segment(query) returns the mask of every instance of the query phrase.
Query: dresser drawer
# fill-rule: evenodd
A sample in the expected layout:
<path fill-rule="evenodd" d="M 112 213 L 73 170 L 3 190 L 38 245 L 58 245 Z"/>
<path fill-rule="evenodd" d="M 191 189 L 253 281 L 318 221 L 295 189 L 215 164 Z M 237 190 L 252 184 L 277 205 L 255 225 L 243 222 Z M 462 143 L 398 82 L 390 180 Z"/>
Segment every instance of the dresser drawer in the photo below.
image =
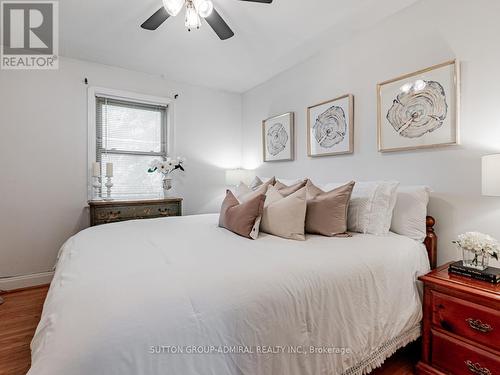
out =
<path fill-rule="evenodd" d="M 499 356 L 475 347 L 435 331 L 432 331 L 432 361 L 433 365 L 450 374 L 457 375 L 500 375 L 500 360 Z"/>
<path fill-rule="evenodd" d="M 97 225 L 102 224 L 122 221 L 149 218 L 154 218 L 172 216 L 181 216 L 181 203 L 173 202 L 171 203 L 148 204 L 132 205 L 126 205 L 120 206 L 120 205 L 97 207 L 94 208 L 92 213 L 93 225 Z"/>
<path fill-rule="evenodd" d="M 490 308 L 433 291 L 432 294 L 432 325 L 439 328 L 490 347 L 493 349 L 500 351 L 500 312 Z"/>

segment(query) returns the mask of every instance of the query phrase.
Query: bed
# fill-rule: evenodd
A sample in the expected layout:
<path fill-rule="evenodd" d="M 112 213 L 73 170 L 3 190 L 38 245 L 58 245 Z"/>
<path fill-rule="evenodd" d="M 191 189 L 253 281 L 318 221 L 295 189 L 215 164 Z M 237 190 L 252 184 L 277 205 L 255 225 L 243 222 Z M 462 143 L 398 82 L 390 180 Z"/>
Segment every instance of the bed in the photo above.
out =
<path fill-rule="evenodd" d="M 54 278 L 44 306 L 42 317 L 32 342 L 32 366 L 28 375 L 152 375 L 179 374 L 248 375 L 367 374 L 397 350 L 420 336 L 421 306 L 416 277 L 427 272 L 435 261 L 435 239 L 430 220 L 426 245 L 391 232 L 387 237 L 356 233 L 350 238 L 332 238 L 308 235 L 306 241 L 293 241 L 263 234 L 255 241 L 242 238 L 217 226 L 218 215 L 188 216 L 124 222 L 89 228 L 69 239 L 61 250 Z"/>

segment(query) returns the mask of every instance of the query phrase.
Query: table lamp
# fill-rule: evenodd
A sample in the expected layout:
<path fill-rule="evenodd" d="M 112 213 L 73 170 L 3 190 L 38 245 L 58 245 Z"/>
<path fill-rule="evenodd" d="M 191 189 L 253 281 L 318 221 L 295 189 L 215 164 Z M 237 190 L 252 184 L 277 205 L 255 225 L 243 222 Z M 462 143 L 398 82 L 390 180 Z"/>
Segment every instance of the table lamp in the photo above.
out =
<path fill-rule="evenodd" d="M 240 184 L 240 182 L 243 182 L 249 184 L 251 181 L 255 176 L 255 172 L 251 170 L 239 169 L 233 169 L 229 170 L 226 170 L 226 185 L 229 186 L 236 186 Z"/>

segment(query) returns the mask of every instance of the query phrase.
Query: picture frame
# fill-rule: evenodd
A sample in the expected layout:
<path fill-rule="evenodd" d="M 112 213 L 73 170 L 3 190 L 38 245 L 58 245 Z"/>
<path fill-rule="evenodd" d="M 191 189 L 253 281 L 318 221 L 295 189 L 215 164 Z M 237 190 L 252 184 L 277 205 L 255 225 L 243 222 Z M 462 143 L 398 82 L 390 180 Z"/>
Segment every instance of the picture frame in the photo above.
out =
<path fill-rule="evenodd" d="M 379 152 L 391 152 L 424 149 L 456 145 L 460 144 L 459 129 L 460 105 L 460 63 L 456 60 L 451 60 L 418 71 L 400 76 L 377 84 L 377 140 Z"/>
<path fill-rule="evenodd" d="M 294 112 L 290 112 L 272 117 L 262 121 L 262 135 L 263 157 L 263 162 L 289 161 L 293 161 L 295 152 L 295 133 L 294 129 L 295 125 L 295 117 Z"/>
<path fill-rule="evenodd" d="M 354 96 L 351 94 L 346 94 L 330 100 L 311 106 L 307 108 L 307 148 L 309 157 L 336 156 L 334 155 L 352 154 L 354 151 Z"/>

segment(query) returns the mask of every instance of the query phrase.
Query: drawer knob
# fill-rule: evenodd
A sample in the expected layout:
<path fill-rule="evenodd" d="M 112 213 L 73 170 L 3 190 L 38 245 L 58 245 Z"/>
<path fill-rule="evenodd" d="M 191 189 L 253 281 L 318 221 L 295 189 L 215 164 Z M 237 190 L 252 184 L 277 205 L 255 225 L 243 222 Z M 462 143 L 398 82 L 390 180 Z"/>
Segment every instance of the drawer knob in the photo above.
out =
<path fill-rule="evenodd" d="M 466 321 L 471 328 L 477 331 L 483 332 L 484 333 L 488 333 L 492 331 L 494 329 L 489 324 L 483 323 L 481 320 L 477 319 L 470 318 L 466 319 Z"/>
<path fill-rule="evenodd" d="M 474 363 L 470 360 L 466 360 L 465 363 L 469 371 L 474 374 L 479 375 L 492 375 L 491 371 L 487 368 L 483 367 L 478 363 Z"/>

